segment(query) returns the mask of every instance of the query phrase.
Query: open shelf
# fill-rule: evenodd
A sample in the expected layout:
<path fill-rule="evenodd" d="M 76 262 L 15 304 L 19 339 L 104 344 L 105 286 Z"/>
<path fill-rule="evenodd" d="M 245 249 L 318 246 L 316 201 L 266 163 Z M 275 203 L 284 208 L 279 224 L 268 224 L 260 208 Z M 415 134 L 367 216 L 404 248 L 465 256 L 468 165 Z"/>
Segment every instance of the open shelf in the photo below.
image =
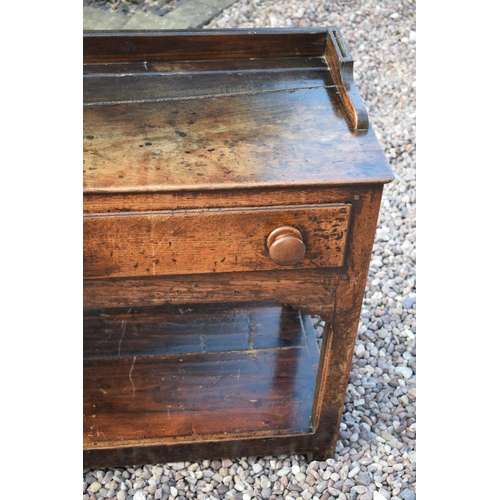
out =
<path fill-rule="evenodd" d="M 118 442 L 165 441 L 186 438 L 200 439 L 213 435 L 275 431 L 294 433 L 310 432 L 310 422 L 315 389 L 319 354 L 314 331 L 309 317 L 289 307 L 261 304 L 241 307 L 203 306 L 172 308 L 142 308 L 122 310 L 91 310 L 84 313 L 84 442 L 86 448 L 97 448 Z"/>

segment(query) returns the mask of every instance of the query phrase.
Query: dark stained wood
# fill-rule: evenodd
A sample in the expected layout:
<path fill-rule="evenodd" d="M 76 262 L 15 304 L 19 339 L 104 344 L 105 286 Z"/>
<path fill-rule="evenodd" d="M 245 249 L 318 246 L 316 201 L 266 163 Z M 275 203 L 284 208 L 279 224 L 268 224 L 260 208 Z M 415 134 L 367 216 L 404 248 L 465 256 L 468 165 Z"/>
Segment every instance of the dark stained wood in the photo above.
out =
<path fill-rule="evenodd" d="M 311 335 L 311 331 L 306 329 L 306 325 L 311 324 L 307 316 L 303 320 L 303 315 L 291 308 L 280 308 L 275 306 L 273 307 L 255 307 L 249 310 L 249 314 L 252 325 L 251 333 L 252 343 L 252 347 L 256 349 L 290 347 L 307 346 L 313 354 L 318 353 L 317 345 L 312 346 L 305 342 Z M 277 336 L 275 332 L 280 332 Z M 315 335 L 313 337 L 315 341 Z"/>
<path fill-rule="evenodd" d="M 145 276 L 269 270 L 293 266 L 285 262 L 281 264 L 273 260 L 266 245 L 267 237 L 277 228 L 290 225 L 299 228 L 303 236 L 306 252 L 301 261 L 293 264 L 294 268 L 336 267 L 342 265 L 350 211 L 350 205 L 332 205 L 308 207 L 298 206 L 263 208 L 252 208 L 233 210 L 227 209 L 175 212 L 145 215 L 88 216 L 84 218 L 84 277 L 89 278 Z"/>
<path fill-rule="evenodd" d="M 173 439 L 166 442 L 162 440 L 151 440 L 140 444 L 132 441 L 119 441 L 109 442 L 101 447 L 84 446 L 83 457 L 83 467 L 88 468 L 96 468 L 131 465 L 164 463 L 180 461 L 199 461 L 207 459 L 218 459 L 226 457 L 261 456 L 288 454 L 305 454 L 314 447 L 315 437 L 312 433 L 288 433 L 277 430 L 272 432 L 239 433 L 235 435 L 215 435 L 202 440 L 195 441 L 181 438 Z"/>
<path fill-rule="evenodd" d="M 283 59 L 286 64 L 281 64 L 282 60 L 272 60 L 275 67 L 256 67 L 255 60 L 246 65 L 240 64 L 241 69 L 230 70 L 223 67 L 221 60 L 209 65 L 205 62 L 194 62 L 190 64 L 191 71 L 171 71 L 171 65 L 161 71 L 128 72 L 91 74 L 84 78 L 83 96 L 85 105 L 99 105 L 117 103 L 158 101 L 170 101 L 184 99 L 193 99 L 220 95 L 295 90 L 319 87 L 336 87 L 330 71 L 322 58 L 310 59 L 312 68 L 299 63 L 296 68 L 290 64 L 290 59 Z M 225 65 L 235 67 L 233 61 L 228 61 Z M 291 61 L 303 61 L 295 58 Z M 242 69 L 249 65 L 250 69 Z M 101 66 L 102 71 L 107 69 Z"/>
<path fill-rule="evenodd" d="M 302 317 L 297 311 L 289 307 L 240 305 L 229 307 L 218 304 L 205 304 L 174 307 L 148 307 L 121 309 L 108 309 L 86 310 L 84 314 L 83 351 L 84 359 L 205 352 L 215 352 L 284 347 L 306 347 L 306 335 L 311 336 L 315 343 L 315 336 L 312 330 L 306 330 L 307 321 L 302 324 Z"/>
<path fill-rule="evenodd" d="M 325 58 L 330 66 L 333 78 L 336 84 L 354 129 L 365 130 L 369 127 L 368 115 L 363 102 L 356 88 L 353 77 L 353 69 L 354 61 L 339 30 L 335 28 L 330 28 L 328 32 L 325 54 Z"/>
<path fill-rule="evenodd" d="M 92 63 L 83 65 L 84 87 L 87 79 L 93 79 L 99 77 L 116 77 L 146 75 L 163 75 L 167 76 L 184 75 L 199 76 L 205 74 L 245 74 L 251 77 L 253 73 L 285 72 L 296 71 L 304 74 L 308 71 L 315 71 L 330 72 L 329 66 L 324 57 L 320 55 L 315 57 L 276 57 L 265 59 L 240 59 L 236 58 L 209 60 L 157 60 L 137 62 L 122 62 Z M 332 76 L 326 76 L 328 83 L 333 83 Z"/>
<path fill-rule="evenodd" d="M 305 333 L 306 340 L 311 360 L 313 371 L 317 376 L 318 374 L 320 358 L 320 351 L 318 347 L 316 332 L 308 316 L 302 315 L 303 326 Z"/>
<path fill-rule="evenodd" d="M 92 443 L 120 440 L 149 439 L 256 431 L 265 431 L 275 429 L 305 432 L 309 428 L 311 408 L 316 380 L 311 359 L 316 356 L 317 346 L 313 346 L 313 355 L 309 352 L 311 345 L 305 339 L 304 321 L 310 321 L 308 317 L 303 318 L 295 311 L 281 307 L 267 308 L 254 307 L 249 310 L 241 309 L 235 322 L 235 308 L 226 309 L 224 317 L 223 309 L 190 311 L 180 314 L 162 315 L 150 310 L 141 313 L 150 316 L 149 320 L 140 318 L 146 325 L 146 331 L 139 331 L 137 336 L 154 337 L 151 343 L 143 339 L 139 350 L 129 347 L 130 338 L 121 337 L 110 344 L 107 337 L 109 330 L 119 330 L 126 314 L 116 315 L 114 322 L 103 318 L 106 326 L 100 331 L 104 341 L 93 349 L 108 357 L 98 357 L 91 348 L 84 362 L 84 414 L 85 442 Z M 196 332 L 210 343 L 210 337 L 231 336 L 245 328 L 244 319 L 248 322 L 246 350 L 206 352 L 157 355 L 158 331 L 152 333 L 150 323 L 159 319 L 158 328 L 160 332 L 167 330 L 171 337 L 178 337 L 180 342 L 188 336 L 187 350 L 191 348 L 189 337 Z M 262 332 L 252 332 L 256 319 L 265 324 L 265 335 L 270 339 L 278 339 L 279 349 L 274 348 L 277 341 L 263 338 Z M 84 336 L 89 335 L 94 342 L 98 336 L 94 327 L 91 332 L 84 331 Z M 193 333 L 193 323 L 199 323 Z"/>
<path fill-rule="evenodd" d="M 171 355 L 167 358 L 159 356 L 84 361 L 84 435 L 87 442 L 207 435 L 279 429 L 287 429 L 303 432 L 308 429 L 315 382 L 315 378 L 306 347 L 275 350 Z M 275 373 L 275 366 L 287 366 L 287 373 Z"/>
<path fill-rule="evenodd" d="M 340 423 L 383 186 L 393 175 L 368 120 L 366 110 L 353 81 L 353 59 L 337 27 L 330 28 L 144 32 L 95 32 L 84 34 L 84 440 L 84 467 L 103 467 L 239 456 L 301 453 L 320 460 L 333 456 Z M 290 226 L 307 249 L 298 263 L 280 266 L 270 259 L 268 236 L 280 226 Z M 326 322 L 320 354 L 309 314 L 319 314 Z"/>
<path fill-rule="evenodd" d="M 326 35 L 325 30 L 320 28 L 288 29 L 274 29 L 166 31 L 152 32 L 84 32 L 83 45 L 83 63 L 113 62 L 120 61 L 141 62 L 145 60 L 168 60 L 172 61 L 217 59 L 258 58 L 302 56 L 300 57 L 318 56 L 323 55 Z"/>

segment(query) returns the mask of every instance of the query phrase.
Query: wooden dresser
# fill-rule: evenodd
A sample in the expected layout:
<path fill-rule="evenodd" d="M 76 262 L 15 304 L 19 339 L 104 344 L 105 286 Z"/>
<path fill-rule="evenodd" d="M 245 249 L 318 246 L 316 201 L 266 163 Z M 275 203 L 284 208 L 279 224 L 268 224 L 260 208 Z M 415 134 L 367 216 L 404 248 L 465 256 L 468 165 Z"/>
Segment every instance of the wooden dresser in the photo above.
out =
<path fill-rule="evenodd" d="M 337 28 L 154 32 L 85 32 L 84 37 L 84 420 L 84 463 L 86 468 L 298 452 L 319 459 L 333 456 L 340 422 L 383 186 L 393 177 L 353 82 L 353 59 Z M 320 350 L 310 316 L 319 316 L 326 322 Z"/>

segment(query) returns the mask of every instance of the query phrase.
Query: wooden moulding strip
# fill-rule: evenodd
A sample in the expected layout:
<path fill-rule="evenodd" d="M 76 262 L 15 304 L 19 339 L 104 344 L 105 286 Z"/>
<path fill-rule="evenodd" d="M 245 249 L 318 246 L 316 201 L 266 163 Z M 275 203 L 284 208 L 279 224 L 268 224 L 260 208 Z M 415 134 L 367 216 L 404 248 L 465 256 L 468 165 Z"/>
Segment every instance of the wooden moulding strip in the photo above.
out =
<path fill-rule="evenodd" d="M 328 36 L 326 44 L 325 58 L 331 70 L 332 75 L 342 100 L 352 124 L 353 128 L 359 130 L 366 130 L 369 126 L 368 115 L 363 102 L 356 88 L 353 77 L 353 58 L 340 32 L 336 27 L 328 28 Z"/>
<path fill-rule="evenodd" d="M 260 207 L 273 206 L 278 200 L 280 205 L 316 205 L 336 203 L 352 203 L 354 194 L 358 196 L 363 196 L 366 191 L 373 188 L 369 185 L 356 185 L 354 193 L 352 187 L 343 185 L 334 187 L 328 186 L 321 189 L 314 187 L 292 187 L 277 189 L 270 187 L 255 190 L 243 188 L 230 190 L 212 190 L 208 191 L 196 190 L 189 192 L 146 192 L 84 193 L 83 199 L 84 215 L 112 214 L 138 212 L 153 212 L 171 210 L 202 209 L 217 208 L 234 208 L 246 206 Z"/>

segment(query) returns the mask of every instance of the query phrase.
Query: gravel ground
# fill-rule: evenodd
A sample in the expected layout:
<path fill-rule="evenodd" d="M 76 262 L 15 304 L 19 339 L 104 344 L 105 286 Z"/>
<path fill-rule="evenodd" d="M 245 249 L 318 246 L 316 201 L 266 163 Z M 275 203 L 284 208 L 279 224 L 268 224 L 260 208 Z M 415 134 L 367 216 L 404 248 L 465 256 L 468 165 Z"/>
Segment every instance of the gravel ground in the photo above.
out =
<path fill-rule="evenodd" d="M 163 16 L 174 9 L 182 1 L 178 0 L 83 0 L 83 5 L 92 7 L 108 11 L 115 12 L 119 15 L 133 15 L 135 12 L 140 11 L 147 12 L 159 16 Z"/>
<path fill-rule="evenodd" d="M 385 151 L 396 176 L 395 181 L 385 187 L 348 389 L 336 453 L 328 460 L 308 463 L 302 455 L 257 458 L 247 457 L 229 460 L 137 466 L 125 468 L 83 471 L 83 499 L 114 498 L 121 500 L 180 499 L 185 498 L 250 500 L 254 499 L 317 500 L 335 499 L 348 500 L 411 500 L 416 498 L 416 268 L 416 140 L 416 77 L 415 60 L 416 20 L 415 5 L 412 0 L 386 0 L 373 3 L 368 0 L 343 1 L 311 0 L 240 0 L 211 21 L 207 28 L 245 28 L 275 26 L 339 26 L 355 58 L 355 81 L 368 109 L 371 123 Z M 320 339 L 323 324 L 320 320 L 315 326 Z"/>

